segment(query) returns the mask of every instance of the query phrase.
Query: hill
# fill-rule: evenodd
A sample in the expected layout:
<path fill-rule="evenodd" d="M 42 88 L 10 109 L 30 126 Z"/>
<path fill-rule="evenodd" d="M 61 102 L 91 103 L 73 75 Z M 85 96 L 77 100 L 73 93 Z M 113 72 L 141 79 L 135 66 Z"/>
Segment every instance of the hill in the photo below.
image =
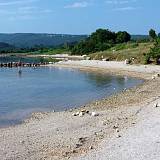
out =
<path fill-rule="evenodd" d="M 31 47 L 39 46 L 50 47 L 52 46 L 53 47 L 61 45 L 65 43 L 69 43 L 78 42 L 81 40 L 85 39 L 89 36 L 85 35 L 78 35 L 60 34 L 50 34 L 28 33 L 22 33 L 6 34 L 0 33 L 0 42 L 2 42 L 7 43 L 16 47 L 24 48 Z M 140 40 L 146 39 L 150 38 L 146 35 L 132 35 L 131 38 L 133 40 Z"/>
<path fill-rule="evenodd" d="M 149 39 L 149 35 L 131 35 L 131 39 L 134 40 L 143 40 L 147 39 L 148 40 Z"/>
<path fill-rule="evenodd" d="M 114 47 L 113 47 L 108 50 L 102 52 L 98 52 L 88 55 L 92 58 L 90 59 L 99 60 L 105 59 L 110 61 L 112 60 L 121 61 L 125 61 L 123 60 L 128 59 L 132 60 L 132 63 L 137 64 L 142 64 L 146 63 L 145 60 L 145 55 L 149 52 L 151 47 L 153 47 L 153 43 L 152 42 L 149 42 L 145 43 L 130 43 L 118 44 Z"/>
<path fill-rule="evenodd" d="M 77 42 L 83 39 L 87 38 L 87 35 L 76 35 L 58 34 L 42 34 L 28 33 L 24 33 L 6 34 L 2 34 L 1 32 L 0 37 L 0 42 L 8 43 L 16 47 L 25 47 L 23 48 L 30 47 L 40 46 L 51 47 L 51 46 L 53 47 L 64 44 L 65 43 L 70 43 Z"/>
<path fill-rule="evenodd" d="M 7 43 L 1 42 L 0 43 L 0 51 L 6 51 L 11 50 L 15 48 L 14 46 Z"/>

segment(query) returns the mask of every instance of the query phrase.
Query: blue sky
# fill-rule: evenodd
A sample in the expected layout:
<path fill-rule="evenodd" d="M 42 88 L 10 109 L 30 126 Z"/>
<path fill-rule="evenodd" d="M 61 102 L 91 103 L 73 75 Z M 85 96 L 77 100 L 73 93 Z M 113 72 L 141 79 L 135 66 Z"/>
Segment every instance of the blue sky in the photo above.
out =
<path fill-rule="evenodd" d="M 107 28 L 114 31 L 125 30 L 133 34 L 147 34 L 149 29 L 152 28 L 159 32 L 160 32 L 160 16 L 159 12 L 160 4 L 160 0 L 0 0 L 0 33 L 18 33 L 22 32 L 29 33 L 27 32 L 40 33 L 55 33 L 78 34 L 89 34 L 94 31 L 98 28 Z"/>

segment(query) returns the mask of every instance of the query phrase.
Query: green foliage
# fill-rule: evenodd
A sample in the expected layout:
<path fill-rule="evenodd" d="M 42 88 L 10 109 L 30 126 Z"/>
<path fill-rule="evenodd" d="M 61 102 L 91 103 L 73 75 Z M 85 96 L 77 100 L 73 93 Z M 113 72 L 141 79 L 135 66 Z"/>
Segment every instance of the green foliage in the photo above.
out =
<path fill-rule="evenodd" d="M 156 32 L 155 30 L 151 29 L 149 31 L 149 35 L 151 39 L 155 39 L 157 37 Z"/>
<path fill-rule="evenodd" d="M 129 43 L 117 44 L 113 47 L 105 51 L 98 52 L 88 55 L 92 58 L 91 59 L 101 60 L 104 59 L 108 60 L 125 61 L 123 60 L 127 59 L 131 60 L 131 63 L 139 64 L 140 63 L 145 63 L 146 54 L 149 53 L 151 47 L 153 47 L 153 43 L 150 42 L 146 43 L 138 43 L 140 44 L 133 42 L 127 42 Z"/>
<path fill-rule="evenodd" d="M 124 31 L 125 32 L 120 32 L 116 33 L 111 31 L 107 29 L 97 29 L 95 33 L 94 31 L 87 39 L 82 41 L 73 47 L 72 52 L 72 54 L 81 54 L 79 55 L 93 53 L 99 51 L 103 51 L 108 49 L 112 47 L 117 43 L 122 43 L 130 41 L 131 37 L 128 33 Z"/>
<path fill-rule="evenodd" d="M 118 31 L 120 32 L 116 33 L 116 41 L 117 43 L 121 43 L 130 41 L 131 38 L 130 34 L 129 34 L 125 31 L 121 32 L 123 31 Z"/>
<path fill-rule="evenodd" d="M 0 42 L 4 42 L 13 45 L 18 48 L 32 48 L 39 47 L 37 48 L 46 47 L 56 47 L 60 45 L 62 45 L 67 42 L 68 43 L 78 42 L 82 40 L 87 38 L 87 35 L 76 35 L 58 34 L 48 34 L 30 33 L 16 33 L 14 34 L 0 34 Z"/>
<path fill-rule="evenodd" d="M 147 56 L 145 57 L 148 57 L 149 61 L 152 59 L 154 60 L 156 64 L 159 64 L 160 62 L 160 38 L 157 38 L 155 41 L 154 46 L 155 47 L 151 48 L 149 53 L 145 55 Z"/>

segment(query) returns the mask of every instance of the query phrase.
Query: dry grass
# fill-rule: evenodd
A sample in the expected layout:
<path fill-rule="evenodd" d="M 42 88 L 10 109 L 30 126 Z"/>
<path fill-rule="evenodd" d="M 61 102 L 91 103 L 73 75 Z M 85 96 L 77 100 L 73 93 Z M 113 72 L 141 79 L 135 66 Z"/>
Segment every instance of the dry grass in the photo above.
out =
<path fill-rule="evenodd" d="M 95 60 L 105 59 L 105 58 L 109 60 L 113 60 L 122 61 L 126 59 L 130 59 L 133 61 L 131 62 L 136 64 L 140 63 L 144 63 L 145 59 L 145 54 L 149 52 L 151 47 L 153 46 L 153 43 L 149 42 L 147 43 L 130 43 L 118 45 L 114 47 L 109 50 L 104 51 L 102 52 L 98 52 L 91 54 L 90 55 L 91 59 L 97 59 Z"/>

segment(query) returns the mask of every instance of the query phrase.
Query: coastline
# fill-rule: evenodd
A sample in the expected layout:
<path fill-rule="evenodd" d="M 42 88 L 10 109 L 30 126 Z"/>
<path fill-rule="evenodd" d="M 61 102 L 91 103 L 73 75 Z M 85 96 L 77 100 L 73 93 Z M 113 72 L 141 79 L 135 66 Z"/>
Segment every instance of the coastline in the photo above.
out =
<path fill-rule="evenodd" d="M 4 128 L 0 129 L 0 159 L 22 159 L 26 158 L 31 159 L 70 159 L 84 155 L 93 150 L 98 149 L 102 141 L 111 139 L 113 137 L 120 138 L 122 132 L 135 125 L 139 120 L 138 115 L 144 108 L 160 99 L 159 97 L 160 93 L 160 85 L 159 78 L 152 80 L 152 76 L 156 73 L 160 73 L 160 66 L 136 66 L 124 65 L 123 62 L 111 62 L 89 61 L 79 61 L 75 62 L 69 61 L 70 62 L 65 62 L 54 65 L 48 65 L 51 67 L 65 67 L 79 69 L 83 71 L 107 73 L 119 75 L 123 75 L 145 79 L 145 83 L 117 94 L 88 104 L 84 107 L 63 112 L 47 113 L 34 113 L 31 118 L 25 121 L 25 123 L 12 127 Z M 96 112 L 100 115 L 94 118 L 88 114 L 86 114 L 82 117 L 71 115 L 82 109 L 88 110 L 90 112 Z"/>

